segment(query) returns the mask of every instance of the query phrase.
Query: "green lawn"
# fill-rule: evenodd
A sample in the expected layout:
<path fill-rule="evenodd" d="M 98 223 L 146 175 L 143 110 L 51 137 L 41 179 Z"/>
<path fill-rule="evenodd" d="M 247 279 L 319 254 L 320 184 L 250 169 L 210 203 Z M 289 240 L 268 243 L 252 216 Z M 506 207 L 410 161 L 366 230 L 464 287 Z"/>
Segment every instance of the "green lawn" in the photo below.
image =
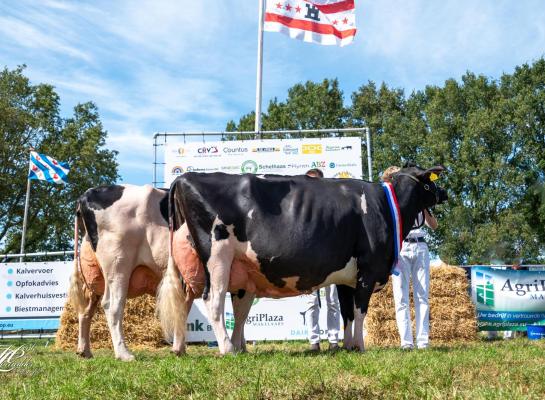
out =
<path fill-rule="evenodd" d="M 545 341 L 529 341 L 525 338 L 509 341 L 484 342 L 409 352 L 391 348 L 371 348 L 363 354 L 348 352 L 308 354 L 306 342 L 250 345 L 249 354 L 221 357 L 217 356 L 217 350 L 201 346 L 189 346 L 189 355 L 177 359 L 166 350 L 136 352 L 137 362 L 125 363 L 114 360 L 111 351 L 95 351 L 95 359 L 84 360 L 69 352 L 55 350 L 39 341 L 25 356 L 29 365 L 10 372 L 0 372 L 0 399 L 166 399 L 183 398 L 206 399 L 216 398 L 253 399 L 301 399 L 312 398 L 335 399 L 375 398 L 416 399 L 427 398 L 502 399 L 545 398 Z M 1 347 L 20 345 L 18 341 L 0 342 Z"/>

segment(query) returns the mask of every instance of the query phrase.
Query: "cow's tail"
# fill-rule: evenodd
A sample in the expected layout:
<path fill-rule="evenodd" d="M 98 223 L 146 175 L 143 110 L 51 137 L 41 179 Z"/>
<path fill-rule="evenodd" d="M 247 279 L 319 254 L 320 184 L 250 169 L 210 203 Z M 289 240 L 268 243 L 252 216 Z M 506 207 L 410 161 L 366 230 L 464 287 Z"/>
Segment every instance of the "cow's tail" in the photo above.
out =
<path fill-rule="evenodd" d="M 187 315 L 189 311 L 186 308 L 186 293 L 182 283 L 182 279 L 179 272 L 173 257 L 173 239 L 175 227 L 172 206 L 173 189 L 171 188 L 169 195 L 169 256 L 167 269 L 158 287 L 156 304 L 157 314 L 159 319 L 164 333 L 167 338 L 174 338 L 184 344 Z"/>
<path fill-rule="evenodd" d="M 87 304 L 87 300 L 85 294 L 85 283 L 83 280 L 80 261 L 79 234 L 79 220 L 81 219 L 80 208 L 79 204 L 78 204 L 76 213 L 74 231 L 74 269 L 70 280 L 69 295 L 69 300 L 72 305 L 78 314 L 83 313 Z"/>

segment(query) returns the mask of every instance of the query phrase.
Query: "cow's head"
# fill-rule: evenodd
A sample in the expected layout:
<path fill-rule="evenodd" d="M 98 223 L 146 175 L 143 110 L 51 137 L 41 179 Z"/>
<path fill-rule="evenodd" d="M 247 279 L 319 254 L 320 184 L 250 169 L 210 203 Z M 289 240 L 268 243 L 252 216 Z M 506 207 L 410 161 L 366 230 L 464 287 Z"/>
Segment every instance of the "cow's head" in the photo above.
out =
<path fill-rule="evenodd" d="M 393 175 L 393 180 L 400 185 L 411 184 L 411 180 L 417 183 L 416 188 L 421 194 L 424 208 L 431 207 L 435 205 L 445 203 L 448 199 L 447 191 L 438 186 L 435 182 L 446 169 L 442 166 L 435 166 L 428 169 L 424 169 L 411 163 L 407 163 L 400 171 Z"/>

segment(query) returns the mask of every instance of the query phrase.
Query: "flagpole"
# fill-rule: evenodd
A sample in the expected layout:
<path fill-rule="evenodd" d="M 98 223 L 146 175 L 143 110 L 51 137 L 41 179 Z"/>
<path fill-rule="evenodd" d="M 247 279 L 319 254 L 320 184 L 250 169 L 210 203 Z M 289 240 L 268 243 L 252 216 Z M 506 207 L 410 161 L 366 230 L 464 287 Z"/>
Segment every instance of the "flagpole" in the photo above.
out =
<path fill-rule="evenodd" d="M 263 58 L 263 37 L 264 15 L 264 0 L 259 0 L 259 15 L 258 38 L 257 67 L 256 93 L 255 122 L 255 127 L 254 129 L 257 134 L 258 132 L 261 139 L 261 114 L 262 92 L 262 80 Z"/>
<path fill-rule="evenodd" d="M 29 198 L 30 194 L 31 182 L 30 178 L 27 177 L 27 185 L 25 203 L 23 226 L 20 252 L 21 256 L 19 260 L 21 262 L 23 262 L 24 256 L 25 240 L 27 223 L 27 219 L 29 204 Z"/>

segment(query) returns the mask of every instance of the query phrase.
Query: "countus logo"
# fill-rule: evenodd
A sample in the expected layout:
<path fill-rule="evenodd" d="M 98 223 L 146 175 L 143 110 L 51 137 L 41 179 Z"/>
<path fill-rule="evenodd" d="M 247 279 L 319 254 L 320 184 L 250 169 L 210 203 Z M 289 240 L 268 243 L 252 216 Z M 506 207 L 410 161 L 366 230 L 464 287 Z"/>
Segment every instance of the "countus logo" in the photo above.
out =
<path fill-rule="evenodd" d="M 482 272 L 476 272 L 476 295 L 478 303 L 492 307 L 494 307 L 494 288 L 492 276 Z"/>

